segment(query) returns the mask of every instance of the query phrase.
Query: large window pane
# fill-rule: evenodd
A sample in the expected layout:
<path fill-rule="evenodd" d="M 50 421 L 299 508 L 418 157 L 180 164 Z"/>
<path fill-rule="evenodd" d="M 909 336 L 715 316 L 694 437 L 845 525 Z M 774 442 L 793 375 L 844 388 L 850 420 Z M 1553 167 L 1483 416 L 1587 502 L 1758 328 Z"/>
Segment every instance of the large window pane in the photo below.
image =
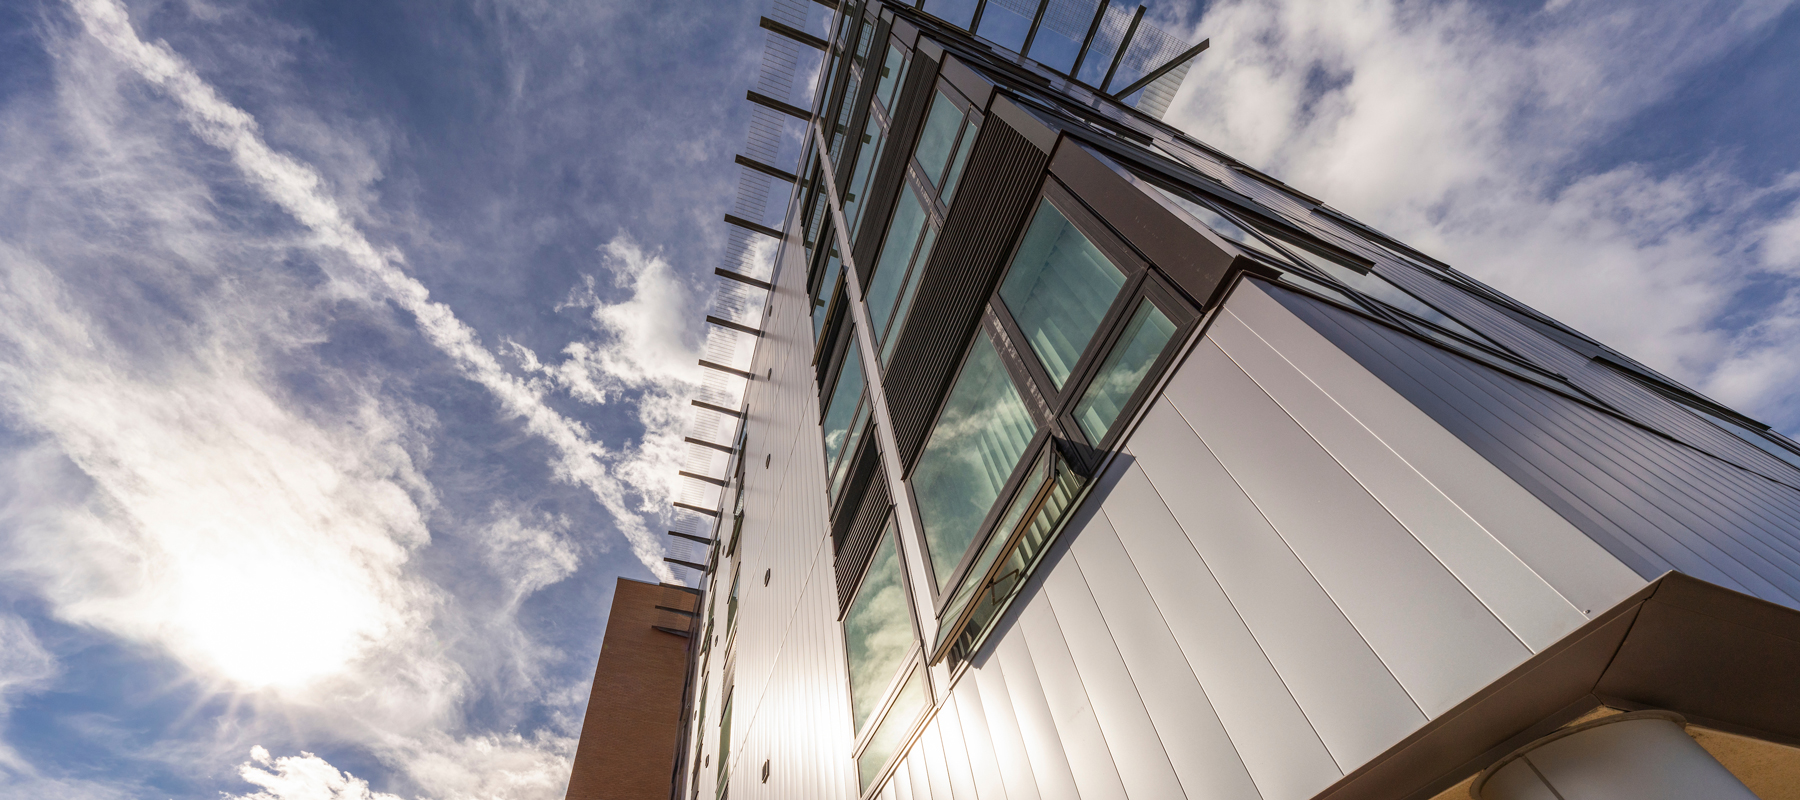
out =
<path fill-rule="evenodd" d="M 1099 444 L 1172 336 L 1176 326 L 1148 299 L 1142 301 L 1126 328 L 1075 408 L 1074 418 L 1093 444 Z"/>
<path fill-rule="evenodd" d="M 861 791 L 865 791 L 893 755 L 919 716 L 925 710 L 927 699 L 923 668 L 915 668 L 857 760 Z"/>
<path fill-rule="evenodd" d="M 979 131 L 979 125 L 971 120 L 965 127 L 941 191 L 942 199 L 946 206 L 950 203 L 954 196 L 960 176 Z"/>
<path fill-rule="evenodd" d="M 894 107 L 895 94 L 901 85 L 905 64 L 905 55 L 898 45 L 890 44 L 883 65 L 881 66 L 875 98 L 883 108 L 891 112 Z"/>
<path fill-rule="evenodd" d="M 853 329 L 848 332 L 851 344 L 846 350 L 842 367 L 830 399 L 822 426 L 825 452 L 825 460 L 828 467 L 836 463 L 850 433 L 853 416 L 857 411 L 864 384 L 860 361 L 855 345 L 855 334 Z"/>
<path fill-rule="evenodd" d="M 1280 263 L 1287 263 L 1289 259 L 1278 250 L 1260 238 L 1250 233 L 1233 221 L 1214 210 L 1181 195 L 1158 186 L 1150 185 L 1158 192 L 1190 215 L 1193 219 L 1219 235 L 1246 248 L 1270 257 Z"/>
<path fill-rule="evenodd" d="M 957 105 L 941 92 L 937 92 L 925 123 L 915 154 L 926 178 L 933 186 L 937 188 L 956 141 L 957 132 L 962 128 L 963 112 Z"/>
<path fill-rule="evenodd" d="M 880 361 L 884 367 L 889 361 L 899 339 L 899 333 L 905 322 L 913 299 L 926 266 L 929 262 L 935 239 L 937 233 L 936 229 L 928 226 L 925 230 L 911 269 L 907 277 L 891 322 L 888 328 L 878 339 L 881 345 Z"/>
<path fill-rule="evenodd" d="M 914 641 L 891 521 L 875 554 L 856 599 L 844 617 L 844 627 L 855 733 L 859 735 L 874 712 Z"/>
<path fill-rule="evenodd" d="M 1355 270 L 1332 259 L 1298 246 L 1290 248 L 1311 266 L 1370 297 L 1380 300 L 1401 310 L 1476 341 L 1486 342 L 1485 338 L 1378 275 Z"/>
<path fill-rule="evenodd" d="M 1041 205 L 999 291 L 1004 302 L 1056 386 L 1061 388 L 1124 282 L 1126 276 L 1046 199 Z"/>
<path fill-rule="evenodd" d="M 926 214 L 923 204 L 915 192 L 908 189 L 897 202 L 882 251 L 878 258 L 868 287 L 866 300 L 874 332 L 879 336 L 886 328 L 903 283 L 920 234 L 926 223 Z"/>
<path fill-rule="evenodd" d="M 979 333 L 915 469 L 912 481 L 932 566 L 940 592 L 963 556 L 1036 430 L 1035 425 L 996 350 L 985 333 Z"/>
<path fill-rule="evenodd" d="M 872 115 L 868 120 L 861 138 L 861 144 L 851 178 L 844 195 L 844 210 L 852 240 L 860 225 L 860 212 L 873 170 L 885 142 L 885 133 Z"/>

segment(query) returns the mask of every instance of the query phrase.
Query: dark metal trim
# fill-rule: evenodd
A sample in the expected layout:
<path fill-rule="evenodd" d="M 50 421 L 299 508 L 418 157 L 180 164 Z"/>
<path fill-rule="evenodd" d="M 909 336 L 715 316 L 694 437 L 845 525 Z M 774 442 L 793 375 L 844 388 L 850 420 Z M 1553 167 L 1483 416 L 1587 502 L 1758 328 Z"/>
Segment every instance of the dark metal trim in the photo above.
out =
<path fill-rule="evenodd" d="M 721 268 L 715 268 L 714 274 L 767 291 L 773 289 L 772 284 L 732 271 Z M 731 219 L 728 214 L 727 222 Z"/>
<path fill-rule="evenodd" d="M 690 617 L 697 616 L 697 612 L 692 610 L 683 609 L 661 605 L 653 605 L 654 609 L 668 611 Z"/>
<path fill-rule="evenodd" d="M 1111 80 L 1115 77 L 1116 71 L 1135 36 L 1136 31 L 1144 15 L 1146 9 L 1144 5 L 1139 5 L 1125 35 L 1122 39 L 1105 76 L 1099 88 L 1102 93 L 1106 92 Z"/>
<path fill-rule="evenodd" d="M 810 111 L 763 94 L 750 89 L 747 93 L 746 99 L 752 102 L 803 120 L 809 120 L 813 117 Z"/>
<path fill-rule="evenodd" d="M 759 21 L 759 27 L 822 51 L 829 49 L 829 43 L 825 39 L 805 32 L 764 16 Z"/>
<path fill-rule="evenodd" d="M 760 337 L 764 334 L 762 330 L 739 323 L 721 318 L 711 315 L 707 315 L 704 320 L 708 323 Z"/>
<path fill-rule="evenodd" d="M 742 377 L 748 380 L 755 380 L 754 374 L 749 372 L 711 362 L 701 358 L 697 363 L 702 367 Z"/>
<path fill-rule="evenodd" d="M 779 230 L 744 219 L 731 214 L 725 214 L 724 221 L 733 225 L 780 240 L 784 238 L 783 234 Z"/>
<path fill-rule="evenodd" d="M 704 515 L 716 517 L 720 515 L 719 511 L 715 509 L 708 509 L 682 502 L 672 502 L 672 506 Z"/>
<path fill-rule="evenodd" d="M 745 167 L 794 184 L 799 180 L 797 175 L 774 166 L 760 162 L 740 154 L 735 156 L 735 163 Z"/>
<path fill-rule="evenodd" d="M 728 481 L 684 470 L 680 470 L 677 475 L 698 480 L 721 487 L 725 487 L 729 485 Z"/>
<path fill-rule="evenodd" d="M 691 437 L 684 437 L 684 441 L 687 443 L 706 447 L 730 454 L 736 453 L 736 449 L 733 447 Z"/>
<path fill-rule="evenodd" d="M 659 625 L 650 626 L 655 630 L 684 638 L 692 638 L 690 632 Z M 686 565 L 686 562 L 674 562 L 681 564 Z M 672 561 L 672 559 L 664 559 Z"/>
<path fill-rule="evenodd" d="M 691 540 L 698 543 L 710 545 L 715 543 L 717 540 L 676 531 L 667 531 L 668 535 L 676 536 L 682 538 Z"/>
<path fill-rule="evenodd" d="M 1122 100 L 1133 92 L 1143 88 L 1188 61 L 1207 49 L 1210 44 L 1210 38 L 1203 41 L 1157 68 L 1127 87 L 1112 94 L 1113 98 Z"/>
<path fill-rule="evenodd" d="M 665 557 L 664 561 L 670 563 L 694 569 L 705 573 L 709 571 L 705 565 L 678 559 L 671 557 Z"/>

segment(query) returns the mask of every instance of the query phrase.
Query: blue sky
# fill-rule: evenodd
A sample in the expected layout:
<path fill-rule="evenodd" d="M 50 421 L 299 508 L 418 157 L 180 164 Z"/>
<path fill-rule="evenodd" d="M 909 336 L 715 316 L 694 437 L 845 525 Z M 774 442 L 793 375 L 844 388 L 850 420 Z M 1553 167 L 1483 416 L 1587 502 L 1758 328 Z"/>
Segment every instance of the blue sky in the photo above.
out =
<path fill-rule="evenodd" d="M 615 576 L 649 579 L 678 462 L 713 267 L 720 262 L 749 110 L 741 98 L 761 57 L 760 3 L 250 3 L 15 0 L 0 6 L 0 797 L 94 797 L 561 797 Z M 1186 130 L 1788 432 L 1800 426 L 1800 16 L 1788 3 L 1398 3 L 1385 0 L 1191 4 L 1162 0 L 1151 10 L 1168 29 L 1213 39 L 1168 116 Z"/>

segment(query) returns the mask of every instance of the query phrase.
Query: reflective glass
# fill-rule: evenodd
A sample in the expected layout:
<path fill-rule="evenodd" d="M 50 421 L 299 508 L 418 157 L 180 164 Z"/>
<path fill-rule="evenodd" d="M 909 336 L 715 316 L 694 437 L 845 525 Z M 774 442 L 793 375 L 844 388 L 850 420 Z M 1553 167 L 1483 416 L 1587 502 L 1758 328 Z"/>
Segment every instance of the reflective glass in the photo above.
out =
<path fill-rule="evenodd" d="M 925 709 L 927 701 L 923 669 L 915 668 L 898 694 L 857 760 L 861 791 L 866 791 L 901 744 L 919 716 Z"/>
<path fill-rule="evenodd" d="M 868 184 L 885 142 L 885 133 L 872 115 L 868 120 L 863 134 L 852 176 L 844 197 L 844 213 L 849 225 L 850 234 L 853 238 L 860 225 L 860 210 Z"/>
<path fill-rule="evenodd" d="M 1174 334 L 1176 326 L 1147 298 L 1141 303 L 1074 410 L 1074 418 L 1093 445 L 1100 443 L 1157 358 Z"/>
<path fill-rule="evenodd" d="M 898 45 L 890 44 L 880 72 L 875 98 L 884 109 L 892 111 L 895 94 L 901 85 L 905 64 L 905 55 Z"/>
<path fill-rule="evenodd" d="M 1281 263 L 1287 263 L 1289 259 L 1278 250 L 1260 238 L 1250 233 L 1233 221 L 1212 209 L 1176 193 L 1151 184 L 1147 184 L 1186 212 L 1197 221 L 1220 236 L 1259 253 L 1270 257 Z"/>
<path fill-rule="evenodd" d="M 897 202 L 882 250 L 878 258 L 867 289 L 866 300 L 873 330 L 878 334 L 886 329 L 922 230 L 926 225 L 926 213 L 921 198 L 909 188 Z"/>
<path fill-rule="evenodd" d="M 912 482 L 930 558 L 940 592 L 962 558 L 1035 432 L 1035 425 L 993 344 L 985 332 L 978 334 L 915 469 Z"/>
<path fill-rule="evenodd" d="M 853 329 L 848 332 L 852 344 L 846 349 L 844 360 L 822 424 L 826 463 L 828 467 L 836 462 L 849 436 L 852 419 L 858 408 L 864 383 L 860 361 L 855 345 L 855 334 Z"/>
<path fill-rule="evenodd" d="M 934 100 L 925 123 L 915 154 L 926 178 L 934 188 L 938 186 L 963 120 L 963 111 L 941 91 L 934 95 Z"/>
<path fill-rule="evenodd" d="M 881 346 L 881 363 L 885 366 L 888 362 L 900 337 L 899 333 L 905 322 L 915 293 L 920 283 L 925 267 L 929 262 L 937 230 L 928 226 L 923 234 L 923 238 L 895 310 L 892 321 L 887 329 L 877 341 Z"/>
<path fill-rule="evenodd" d="M 830 276 L 825 283 L 821 284 L 821 295 L 815 299 L 812 317 L 815 342 L 821 334 L 829 313 L 831 304 L 836 294 L 842 291 L 842 269 L 837 259 L 834 247 L 826 267 Z"/>
<path fill-rule="evenodd" d="M 971 120 L 965 126 L 954 157 L 952 161 L 941 192 L 942 199 L 947 207 L 954 196 L 960 176 L 970 152 L 979 132 L 979 125 Z"/>
<path fill-rule="evenodd" d="M 849 466 L 853 459 L 860 439 L 866 429 L 864 422 L 868 414 L 868 403 L 863 403 L 859 407 L 849 427 L 849 434 L 846 439 L 837 463 L 831 467 L 831 479 L 828 496 L 835 502 L 850 471 Z"/>
<path fill-rule="evenodd" d="M 851 691 L 854 731 L 858 736 L 874 712 L 914 641 L 891 519 L 854 601 L 843 620 Z"/>
<path fill-rule="evenodd" d="M 999 294 L 1057 388 L 1061 388 L 1124 282 L 1126 276 L 1056 209 L 1047 199 L 1040 206 L 1001 287 Z"/>
<path fill-rule="evenodd" d="M 1485 338 L 1378 275 L 1353 269 L 1325 256 L 1310 251 L 1302 247 L 1290 248 L 1311 266 L 1368 296 L 1451 331 L 1479 342 L 1486 342 Z"/>

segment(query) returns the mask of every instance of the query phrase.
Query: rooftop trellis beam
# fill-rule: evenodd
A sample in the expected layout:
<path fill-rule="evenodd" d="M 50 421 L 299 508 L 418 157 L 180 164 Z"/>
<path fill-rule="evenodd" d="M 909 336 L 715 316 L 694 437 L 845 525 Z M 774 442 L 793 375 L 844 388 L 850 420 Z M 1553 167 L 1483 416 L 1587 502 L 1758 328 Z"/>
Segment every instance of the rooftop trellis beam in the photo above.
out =
<path fill-rule="evenodd" d="M 735 453 L 735 448 L 728 446 L 692 437 L 683 437 L 686 443 L 702 446 L 730 454 Z"/>
<path fill-rule="evenodd" d="M 735 162 L 748 168 L 794 184 L 799 180 L 797 175 L 768 164 L 754 160 L 742 155 L 735 155 Z"/>
<path fill-rule="evenodd" d="M 703 573 L 707 573 L 711 571 L 705 565 L 665 556 L 664 561 L 673 564 L 696 570 Z M 686 637 L 688 633 L 660 626 L 652 626 L 664 631 Z"/>
<path fill-rule="evenodd" d="M 696 407 L 737 418 L 743 418 L 744 414 L 740 411 L 727 408 L 713 404 L 698 400 L 690 400 L 691 404 Z"/>
<path fill-rule="evenodd" d="M 675 502 L 671 504 L 677 508 L 709 516 L 715 517 L 719 516 L 719 511 L 715 509 L 708 509 L 693 505 L 681 502 Z"/>
<path fill-rule="evenodd" d="M 1121 40 L 1106 74 L 1100 86 L 1102 93 L 1106 92 L 1133 39 L 1146 10 L 1145 6 L 1139 4 L 1124 36 Z"/>
<path fill-rule="evenodd" d="M 698 364 L 705 368 L 741 377 L 747 380 L 754 380 L 754 374 L 747 371 L 734 368 L 708 361 L 704 359 L 699 359 Z"/>
<path fill-rule="evenodd" d="M 668 535 L 675 536 L 703 544 L 710 545 L 716 543 L 713 539 L 676 531 L 667 531 Z"/>
<path fill-rule="evenodd" d="M 810 120 L 812 115 L 810 111 L 750 89 L 746 95 L 746 100 L 803 120 Z"/>
<path fill-rule="evenodd" d="M 1094 16 L 1082 43 L 1075 61 L 1069 72 L 1070 77 L 1077 77 L 1079 73 L 1106 12 L 1110 4 L 1110 0 L 1100 0 Z"/>
<path fill-rule="evenodd" d="M 745 333 L 759 337 L 763 335 L 762 331 L 756 328 L 712 315 L 707 315 L 704 320 L 711 324 Z"/>
<path fill-rule="evenodd" d="M 783 239 L 781 231 L 727 213 L 724 217 L 724 221 L 730 224 L 777 239 Z"/>
<path fill-rule="evenodd" d="M 828 49 L 829 44 L 825 39 L 805 32 L 765 16 L 760 19 L 760 27 L 800 43 L 822 50 Z"/>
<path fill-rule="evenodd" d="M 724 480 L 684 470 L 679 470 L 678 475 L 680 476 L 701 481 L 721 487 L 728 486 L 728 482 Z"/>
<path fill-rule="evenodd" d="M 1210 39 L 1206 39 L 1198 44 L 1167 62 L 1130 85 L 1111 95 L 1114 99 L 1122 99 L 1141 89 L 1195 57 L 1209 47 Z"/>
<path fill-rule="evenodd" d="M 767 291 L 772 289 L 772 284 L 732 271 L 721 268 L 715 268 L 715 274 L 733 280 Z"/>

